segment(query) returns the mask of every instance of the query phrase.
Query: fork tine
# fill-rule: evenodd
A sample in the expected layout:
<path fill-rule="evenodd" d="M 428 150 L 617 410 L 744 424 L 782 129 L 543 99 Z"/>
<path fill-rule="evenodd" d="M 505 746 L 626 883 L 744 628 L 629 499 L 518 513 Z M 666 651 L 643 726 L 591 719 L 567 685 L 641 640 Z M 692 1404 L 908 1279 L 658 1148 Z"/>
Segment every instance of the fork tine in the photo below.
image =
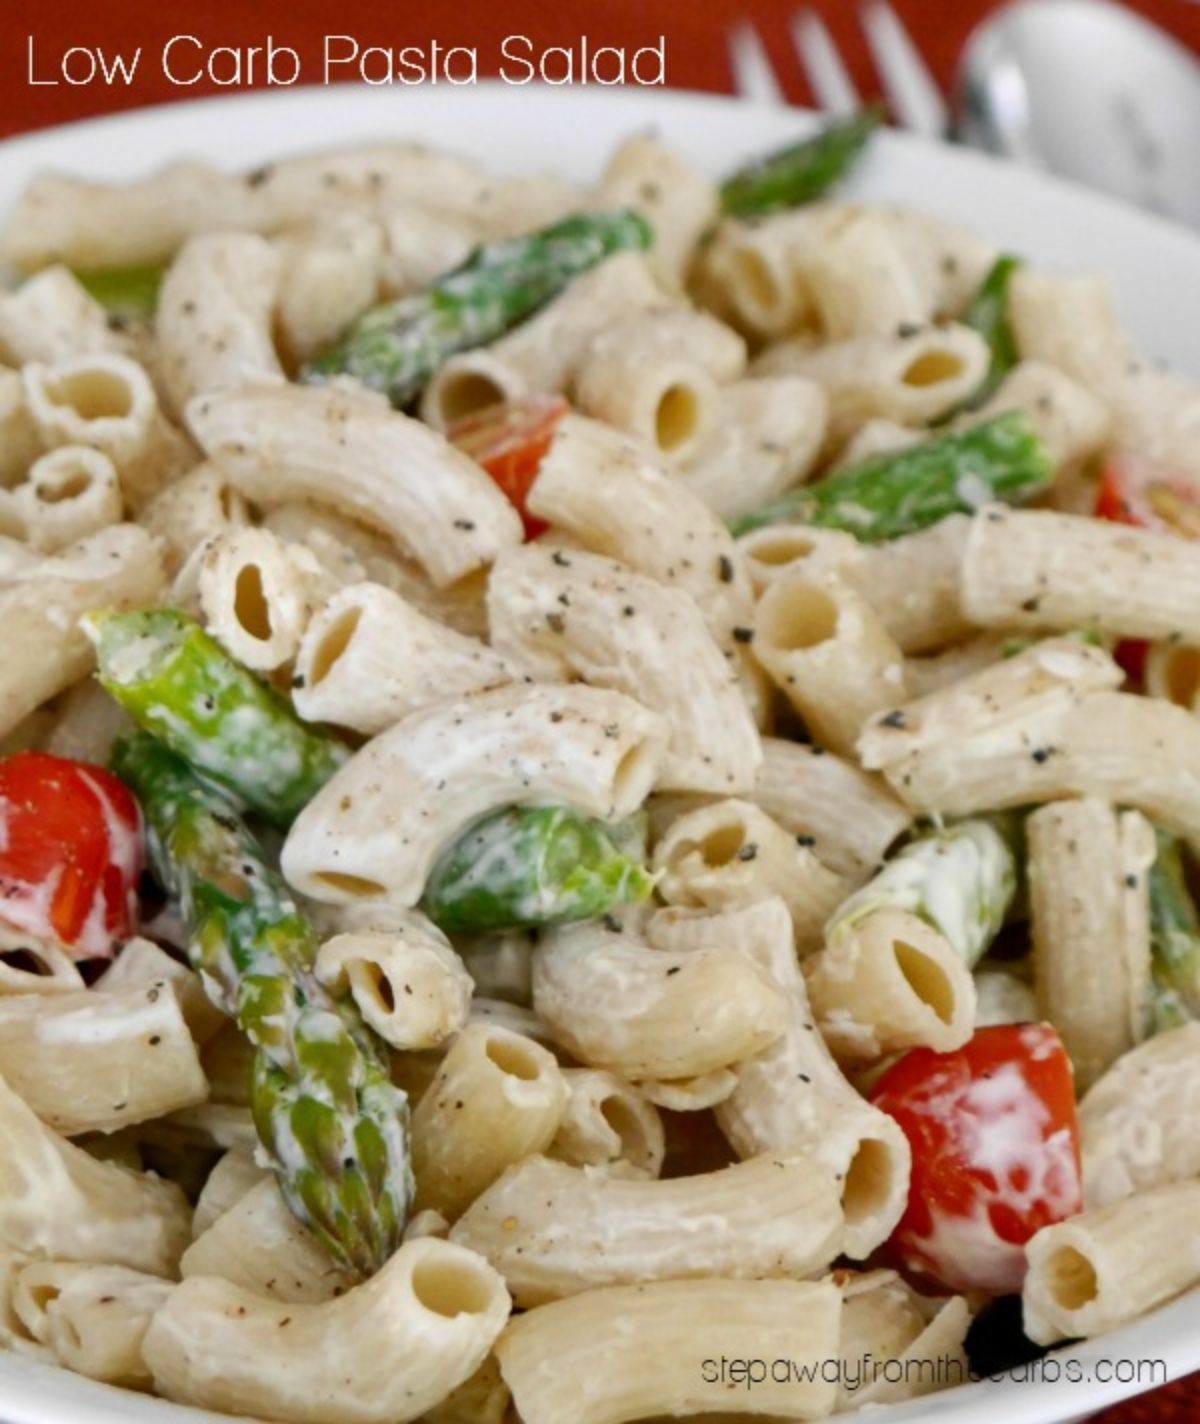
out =
<path fill-rule="evenodd" d="M 760 37 L 751 22 L 740 22 L 730 30 L 728 39 L 729 53 L 735 91 L 742 97 L 757 103 L 780 105 L 786 101 Z"/>
<path fill-rule="evenodd" d="M 824 22 L 814 11 L 805 9 L 796 13 L 791 20 L 791 31 L 794 47 L 821 108 L 834 116 L 852 113 L 860 107 L 860 98 L 848 71 Z"/>
<path fill-rule="evenodd" d="M 949 110 L 923 58 L 896 12 L 887 0 L 864 0 L 860 13 L 860 20 L 891 107 L 897 119 L 904 127 L 925 137 L 944 138 L 949 130 Z"/>

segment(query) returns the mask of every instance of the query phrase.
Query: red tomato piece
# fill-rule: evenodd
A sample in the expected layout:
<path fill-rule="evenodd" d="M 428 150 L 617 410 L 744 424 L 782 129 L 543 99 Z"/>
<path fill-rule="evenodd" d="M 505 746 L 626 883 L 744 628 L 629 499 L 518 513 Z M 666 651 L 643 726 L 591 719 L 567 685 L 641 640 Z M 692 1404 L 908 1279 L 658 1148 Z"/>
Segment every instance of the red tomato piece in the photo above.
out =
<path fill-rule="evenodd" d="M 136 888 L 144 864 L 140 812 L 135 799 L 121 781 L 101 768 L 30 750 L 0 760 L 0 922 L 9 932 L 62 946 L 77 960 L 111 957 L 117 945 L 134 931 L 136 910 Z"/>
<path fill-rule="evenodd" d="M 1072 1069 L 1058 1034 L 1048 1023 L 982 1028 L 959 1050 L 941 1055 L 925 1048 L 909 1052 L 882 1075 L 871 1093 L 871 1101 L 898 1121 L 911 1145 L 913 1160 L 908 1205 L 887 1246 L 888 1255 L 904 1270 L 943 1289 L 1009 1294 L 1020 1290 L 1025 1272 L 1024 1244 L 1041 1228 L 1077 1213 L 1082 1207 L 1079 1147 Z"/>
<path fill-rule="evenodd" d="M 521 515 L 528 539 L 534 538 L 549 526 L 526 511 L 526 498 L 560 420 L 570 407 L 565 399 L 555 395 L 537 395 L 518 401 L 491 406 L 454 423 L 447 433 L 451 442 L 481 464 Z"/>
<path fill-rule="evenodd" d="M 1149 460 L 1123 456 L 1109 461 L 1103 470 L 1095 510 L 1097 517 L 1116 522 L 1173 533 L 1192 539 L 1200 538 L 1200 490 L 1192 481 L 1168 468 Z"/>

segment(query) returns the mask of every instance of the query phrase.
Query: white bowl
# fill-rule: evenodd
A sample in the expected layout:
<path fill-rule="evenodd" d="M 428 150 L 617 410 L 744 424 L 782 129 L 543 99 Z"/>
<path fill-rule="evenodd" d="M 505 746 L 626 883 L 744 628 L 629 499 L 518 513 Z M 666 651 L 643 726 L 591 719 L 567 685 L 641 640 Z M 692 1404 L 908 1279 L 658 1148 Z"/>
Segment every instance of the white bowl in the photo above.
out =
<path fill-rule="evenodd" d="M 546 168 L 593 177 L 617 140 L 650 128 L 716 174 L 793 137 L 812 117 L 713 97 L 658 91 L 514 88 L 492 83 L 469 89 L 302 89 L 182 103 L 59 128 L 0 144 L 0 214 L 37 169 L 53 168 L 97 178 L 135 176 L 173 158 L 190 156 L 250 166 L 283 153 L 382 135 L 420 138 L 480 156 L 502 172 Z M 880 136 L 849 191 L 904 203 L 970 224 L 1004 248 L 1062 270 L 1110 271 L 1123 318 L 1145 353 L 1200 376 L 1200 237 L 1117 201 L 975 153 L 891 133 Z M 1200 1367 L 1200 1295 L 1198 1290 L 1112 1335 L 1051 1355 L 1063 1368 L 1060 1381 L 1014 1377 L 968 1385 L 905 1404 L 870 1408 L 861 1417 L 873 1424 L 907 1424 L 918 1420 L 952 1424 L 1063 1424 Z M 175 1406 L 0 1353 L 0 1420 L 12 1424 L 217 1424 L 228 1417 Z M 1110 1380 L 1146 1360 L 1158 1368 L 1140 1378 Z"/>

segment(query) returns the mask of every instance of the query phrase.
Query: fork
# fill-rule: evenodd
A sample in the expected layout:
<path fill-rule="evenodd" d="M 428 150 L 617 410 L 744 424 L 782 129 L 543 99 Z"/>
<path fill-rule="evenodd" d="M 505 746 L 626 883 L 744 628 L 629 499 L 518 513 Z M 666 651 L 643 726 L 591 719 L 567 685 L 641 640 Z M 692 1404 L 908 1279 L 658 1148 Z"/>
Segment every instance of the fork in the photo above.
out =
<path fill-rule="evenodd" d="M 943 139 L 951 135 L 950 111 L 916 45 L 888 0 L 865 0 L 859 9 L 859 19 L 892 112 L 900 125 L 922 136 Z M 862 101 L 825 22 L 814 9 L 802 9 L 791 18 L 790 35 L 796 54 L 821 108 L 832 116 L 844 115 L 861 107 Z M 741 22 L 729 32 L 729 50 L 736 93 L 759 103 L 781 104 L 787 101 L 761 38 L 751 22 Z"/>

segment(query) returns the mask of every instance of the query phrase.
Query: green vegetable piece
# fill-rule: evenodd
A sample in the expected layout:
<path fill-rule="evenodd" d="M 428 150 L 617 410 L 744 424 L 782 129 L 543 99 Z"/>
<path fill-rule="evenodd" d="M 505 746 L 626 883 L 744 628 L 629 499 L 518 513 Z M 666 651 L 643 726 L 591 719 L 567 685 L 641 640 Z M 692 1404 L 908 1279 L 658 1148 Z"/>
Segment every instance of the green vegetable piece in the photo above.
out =
<path fill-rule="evenodd" d="M 1156 1033 L 1200 1017 L 1200 917 L 1187 885 L 1181 842 L 1173 835 L 1156 827 L 1157 854 L 1149 875 L 1151 951 L 1151 986 L 1147 1032 Z"/>
<path fill-rule="evenodd" d="M 756 217 L 805 204 L 821 197 L 853 168 L 882 119 L 880 109 L 868 108 L 826 125 L 819 133 L 755 161 L 734 173 L 720 186 L 719 195 L 722 211 L 731 216 L 742 218 Z"/>
<path fill-rule="evenodd" d="M 423 292 L 366 311 L 339 342 L 304 366 L 301 379 L 315 384 L 347 375 L 387 395 L 395 406 L 407 406 L 442 363 L 454 353 L 490 343 L 551 301 L 575 278 L 617 251 L 647 249 L 653 236 L 643 217 L 630 210 L 574 215 L 529 235 L 481 245 L 460 265 Z"/>
<path fill-rule="evenodd" d="M 902 910 L 918 917 L 940 932 L 970 968 L 978 962 L 1001 928 L 1017 888 L 1017 861 L 1013 847 L 1017 820 L 973 818 L 922 834 L 894 854 L 868 884 L 850 896 L 836 911 L 825 932 L 831 940 L 868 915 L 882 909 Z"/>
<path fill-rule="evenodd" d="M 280 876 L 267 865 L 258 844 L 223 793 L 200 779 L 179 757 L 152 737 L 140 732 L 117 743 L 112 768 L 136 794 L 144 813 L 151 862 L 157 876 L 178 904 L 192 936 L 188 953 L 212 1001 L 233 1016 L 256 1048 L 250 1097 L 255 1124 L 289 1207 L 341 1263 L 365 1273 L 376 1271 L 398 1246 L 413 1195 L 406 1095 L 391 1083 L 386 1052 L 349 999 L 333 1000 L 313 974 L 317 938 Z"/>
<path fill-rule="evenodd" d="M 72 273 L 93 299 L 100 303 L 110 315 L 124 321 L 149 320 L 156 314 L 160 288 L 165 269 L 157 264 L 116 268 L 78 269 Z"/>
<path fill-rule="evenodd" d="M 241 803 L 278 828 L 285 828 L 351 754 L 345 744 L 301 722 L 283 699 L 234 660 L 199 625 L 173 609 L 153 609 L 121 613 L 102 611 L 90 614 L 82 623 L 97 650 L 100 683 L 143 729 L 153 734 L 202 774 L 231 791 Z"/>
<path fill-rule="evenodd" d="M 517 807 L 489 816 L 463 835 L 438 861 L 427 884 L 422 908 L 444 931 L 469 933 L 556 924 L 600 917 L 618 905 L 643 900 L 652 892 L 654 877 L 626 852 L 636 846 L 636 834 L 592 820 L 561 807 Z"/>
<path fill-rule="evenodd" d="M 1023 412 L 1012 410 L 964 431 L 938 436 L 902 450 L 885 453 L 790 491 L 731 525 L 735 537 L 777 523 L 798 523 L 843 530 L 868 543 L 887 541 L 928 527 L 957 512 L 971 512 L 992 501 L 1022 503 L 1047 488 L 1054 477 L 1053 461 Z"/>
<path fill-rule="evenodd" d="M 974 410 L 985 404 L 1019 359 L 1009 314 L 1009 291 L 1012 275 L 1024 264 L 1021 258 L 1005 254 L 996 260 L 961 318 L 962 323 L 975 329 L 987 342 L 991 356 L 988 372 L 978 390 L 964 401 L 952 415 Z"/>

